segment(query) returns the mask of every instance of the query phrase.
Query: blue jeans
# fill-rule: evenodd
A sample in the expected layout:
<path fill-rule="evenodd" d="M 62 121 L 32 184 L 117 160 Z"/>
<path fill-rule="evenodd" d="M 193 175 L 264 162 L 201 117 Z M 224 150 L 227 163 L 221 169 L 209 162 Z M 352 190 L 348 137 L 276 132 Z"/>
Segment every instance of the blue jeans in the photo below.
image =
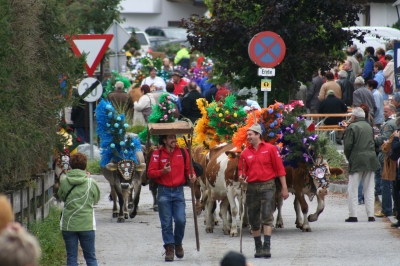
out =
<path fill-rule="evenodd" d="M 383 213 L 387 216 L 391 216 L 392 214 L 392 199 L 391 186 L 393 181 L 385 180 L 381 180 L 381 184 L 382 202 L 382 213 Z"/>
<path fill-rule="evenodd" d="M 375 196 L 377 195 L 381 195 L 381 180 L 382 182 L 381 175 L 381 169 L 375 171 Z"/>
<path fill-rule="evenodd" d="M 181 245 L 183 240 L 186 222 L 186 218 L 185 209 L 186 206 L 184 197 L 183 186 L 179 186 L 174 188 L 167 187 L 162 185 L 158 185 L 158 196 L 157 194 L 158 208 L 159 216 L 161 224 L 162 232 L 162 237 L 164 242 L 164 246 L 171 244 L 177 245 Z M 173 227 L 172 220 L 174 220 L 175 226 L 175 230 Z"/>
<path fill-rule="evenodd" d="M 98 266 L 97 261 L 95 253 L 95 230 L 89 231 L 82 231 L 78 232 L 68 231 L 61 231 L 66 245 L 67 257 L 67 266 L 78 266 L 78 240 L 79 240 L 87 266 Z"/>
<path fill-rule="evenodd" d="M 363 189 L 362 181 L 362 179 L 359 184 L 358 191 L 358 202 L 360 203 L 364 201 Z"/>

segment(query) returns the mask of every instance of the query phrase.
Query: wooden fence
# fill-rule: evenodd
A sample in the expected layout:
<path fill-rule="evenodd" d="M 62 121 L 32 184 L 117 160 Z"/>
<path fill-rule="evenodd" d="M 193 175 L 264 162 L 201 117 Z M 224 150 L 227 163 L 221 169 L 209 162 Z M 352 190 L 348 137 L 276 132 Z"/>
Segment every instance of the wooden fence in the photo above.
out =
<path fill-rule="evenodd" d="M 54 170 L 51 170 L 43 174 L 37 176 L 36 180 L 31 180 L 37 184 L 30 187 L 32 188 L 26 188 L 15 191 L 6 195 L 8 198 L 14 210 L 15 220 L 24 223 L 28 223 L 35 220 L 41 220 L 47 217 L 49 213 L 50 205 L 53 198 Z"/>

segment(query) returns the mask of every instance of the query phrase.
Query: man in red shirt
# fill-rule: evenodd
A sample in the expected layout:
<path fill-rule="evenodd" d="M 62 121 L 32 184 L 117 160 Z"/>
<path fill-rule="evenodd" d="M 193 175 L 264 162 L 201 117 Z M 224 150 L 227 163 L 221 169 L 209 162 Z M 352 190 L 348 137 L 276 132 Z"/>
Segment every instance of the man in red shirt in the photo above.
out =
<path fill-rule="evenodd" d="M 217 85 L 217 88 L 218 90 L 215 96 L 215 101 L 220 101 L 218 100 L 225 99 L 230 93 L 230 91 L 223 85 Z"/>
<path fill-rule="evenodd" d="M 147 174 L 148 178 L 153 178 L 158 185 L 158 194 L 157 199 L 159 211 L 159 216 L 161 224 L 164 247 L 166 250 L 165 257 L 165 261 L 174 261 L 174 251 L 177 258 L 183 258 L 184 254 L 182 243 L 184 235 L 186 221 L 184 192 L 183 191 L 183 186 L 186 182 L 185 176 L 188 176 L 191 183 L 196 182 L 196 177 L 193 169 L 193 176 L 190 175 L 190 169 L 189 156 L 186 149 L 181 150 L 176 144 L 176 135 L 166 135 L 160 136 L 159 143 L 162 147 L 154 151 L 149 162 Z M 175 226 L 174 230 L 172 220 L 174 220 Z"/>
<path fill-rule="evenodd" d="M 275 209 L 275 178 L 279 177 L 282 187 L 282 197 L 286 200 L 289 196 L 285 177 L 286 173 L 278 149 L 274 146 L 262 140 L 262 130 L 260 124 L 254 124 L 247 130 L 247 139 L 250 144 L 241 154 L 238 167 L 239 179 L 240 182 L 248 182 L 246 196 L 246 200 L 248 207 L 248 214 L 253 236 L 255 241 L 256 253 L 253 255 L 257 258 L 266 257 L 271 257 L 270 248 L 270 243 L 272 231 L 272 224 L 274 220 L 273 214 Z M 260 225 L 263 224 L 264 241 L 262 245 Z"/>
<path fill-rule="evenodd" d="M 174 94 L 178 96 L 181 94 L 182 97 L 184 93 L 184 87 L 189 84 L 188 83 L 186 80 L 182 79 L 183 78 L 183 74 L 178 70 L 175 70 L 172 75 L 172 79 L 174 86 Z"/>

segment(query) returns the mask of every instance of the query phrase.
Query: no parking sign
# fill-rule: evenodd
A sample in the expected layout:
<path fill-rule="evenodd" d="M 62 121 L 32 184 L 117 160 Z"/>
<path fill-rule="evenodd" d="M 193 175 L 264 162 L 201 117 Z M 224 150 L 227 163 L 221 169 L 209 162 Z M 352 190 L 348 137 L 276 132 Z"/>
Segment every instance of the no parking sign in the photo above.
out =
<path fill-rule="evenodd" d="M 259 66 L 262 67 L 272 68 L 279 64 L 283 59 L 285 55 L 286 51 L 286 46 L 282 38 L 277 34 L 273 32 L 269 31 L 265 31 L 257 34 L 252 38 L 248 46 L 248 51 L 250 59 Z"/>

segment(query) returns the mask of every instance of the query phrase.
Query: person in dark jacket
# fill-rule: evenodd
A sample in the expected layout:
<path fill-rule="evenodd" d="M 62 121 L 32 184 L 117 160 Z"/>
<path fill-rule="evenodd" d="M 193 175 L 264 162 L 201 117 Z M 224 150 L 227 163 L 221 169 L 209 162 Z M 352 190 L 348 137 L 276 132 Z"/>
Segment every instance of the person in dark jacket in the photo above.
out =
<path fill-rule="evenodd" d="M 376 110 L 376 104 L 373 96 L 371 92 L 365 85 L 364 79 L 361 77 L 357 77 L 354 83 L 354 87 L 355 89 L 353 93 L 353 106 L 358 106 L 361 104 L 365 104 L 368 106 L 369 110 L 369 114 L 374 115 L 374 110 Z"/>
<path fill-rule="evenodd" d="M 375 49 L 372 47 L 366 47 L 365 52 L 364 52 L 367 57 L 365 64 L 364 69 L 362 76 L 362 77 L 365 81 L 366 82 L 370 80 L 374 79 L 374 65 L 375 61 L 374 57 Z"/>
<path fill-rule="evenodd" d="M 194 82 L 190 82 L 188 86 L 189 92 L 189 93 L 183 97 L 181 102 L 182 110 L 181 115 L 190 119 L 193 123 L 202 116 L 200 110 L 197 105 L 196 100 L 200 98 L 203 98 L 202 94 L 198 91 L 196 90 L 197 86 L 198 85 Z"/>
<path fill-rule="evenodd" d="M 112 102 L 113 106 L 117 110 L 121 113 L 123 113 L 127 114 L 127 112 L 131 111 L 133 107 L 133 102 L 131 97 L 128 93 L 124 92 L 124 83 L 120 81 L 117 81 L 115 85 L 115 90 L 109 94 L 108 93 L 107 99 Z"/>
<path fill-rule="evenodd" d="M 397 220 L 397 222 L 391 224 L 391 227 L 400 227 L 400 199 L 399 195 L 400 191 L 400 172 L 399 167 L 397 167 L 396 172 L 396 179 L 393 183 L 393 197 L 394 209 L 396 209 L 397 213 L 395 217 Z M 399 119 L 397 119 L 396 122 L 397 129 L 395 130 L 393 134 L 393 138 L 391 146 L 391 150 L 392 156 L 400 157 L 400 141 L 399 137 L 400 133 L 399 134 L 400 126 Z"/>
<path fill-rule="evenodd" d="M 209 103 L 211 103 L 214 99 L 216 95 L 216 94 L 218 91 L 217 87 L 214 84 L 212 87 L 208 89 L 204 96 Z"/>
<path fill-rule="evenodd" d="M 72 107 L 71 115 L 71 119 L 73 122 L 73 126 L 75 129 L 75 133 L 80 140 L 80 143 L 83 144 L 86 142 L 85 122 L 85 111 L 86 103 L 81 97 L 78 104 L 78 105 Z M 73 96 L 78 97 L 80 97 L 78 92 L 76 88 L 73 91 Z"/>
<path fill-rule="evenodd" d="M 307 91 L 307 95 L 306 106 L 309 110 L 310 108 L 310 113 L 317 113 L 320 103 L 318 96 L 320 92 L 320 90 L 324 82 L 324 81 L 321 75 L 320 70 L 312 79 L 311 85 L 310 86 Z"/>
<path fill-rule="evenodd" d="M 329 89 L 327 98 L 324 99 L 321 103 L 318 110 L 318 113 L 322 114 L 327 113 L 331 114 L 338 113 L 346 113 L 347 111 L 347 107 L 342 100 L 335 97 L 334 92 L 335 91 Z M 340 117 L 337 118 L 335 117 L 330 117 L 325 119 L 324 124 L 327 125 L 336 125 L 344 119 Z M 342 145 L 341 139 L 343 134 L 339 130 L 336 134 L 336 140 L 337 144 Z"/>
<path fill-rule="evenodd" d="M 375 152 L 374 132 L 370 125 L 365 120 L 365 112 L 359 107 L 355 107 L 353 110 L 351 119 L 354 121 L 345 129 L 344 146 L 344 153 L 349 163 L 348 202 L 349 210 L 349 218 L 344 221 L 347 222 L 358 222 L 356 204 L 357 206 L 357 190 L 360 180 L 363 182 L 363 189 L 364 193 L 366 210 L 369 222 L 375 221 L 374 214 L 374 181 L 375 171 L 380 168 L 379 162 Z"/>
<path fill-rule="evenodd" d="M 351 106 L 353 102 L 353 97 L 354 87 L 353 83 L 349 81 L 347 77 L 348 75 L 346 71 L 342 70 L 338 72 L 339 79 L 337 82 L 341 88 L 342 94 L 342 100 L 347 106 Z"/>

